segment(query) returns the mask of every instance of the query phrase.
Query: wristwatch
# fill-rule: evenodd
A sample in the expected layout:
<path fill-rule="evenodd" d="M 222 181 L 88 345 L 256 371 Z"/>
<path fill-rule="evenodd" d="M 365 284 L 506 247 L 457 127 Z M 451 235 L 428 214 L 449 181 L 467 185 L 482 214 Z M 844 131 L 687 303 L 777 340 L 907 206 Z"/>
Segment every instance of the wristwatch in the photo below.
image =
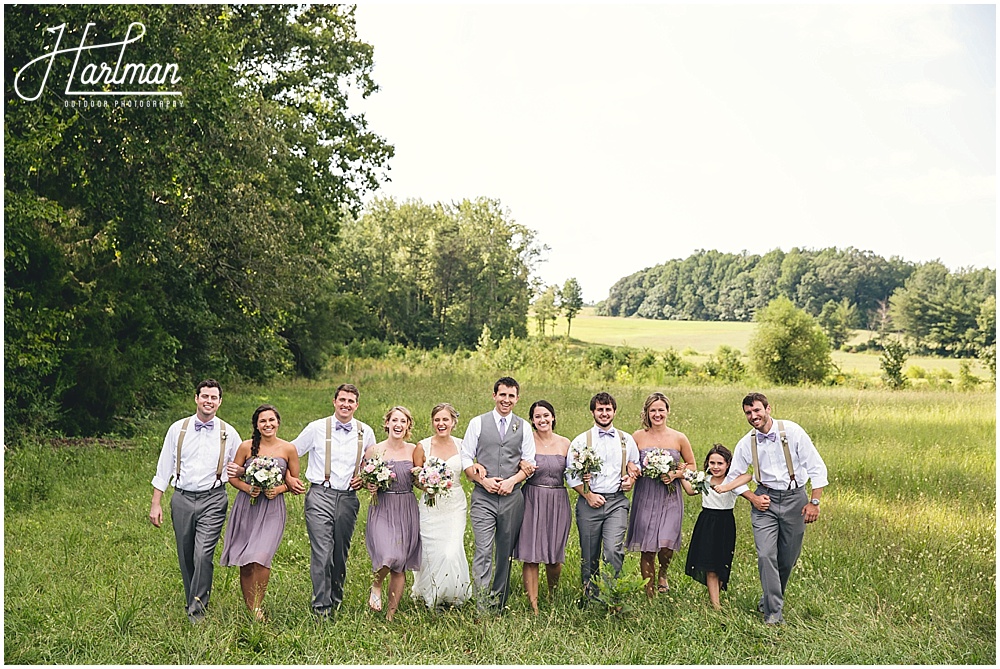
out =
<path fill-rule="evenodd" d="M 812 498 L 810 501 L 810 505 L 811 504 L 818 507 L 820 504 L 820 500 L 816 498 Z"/>

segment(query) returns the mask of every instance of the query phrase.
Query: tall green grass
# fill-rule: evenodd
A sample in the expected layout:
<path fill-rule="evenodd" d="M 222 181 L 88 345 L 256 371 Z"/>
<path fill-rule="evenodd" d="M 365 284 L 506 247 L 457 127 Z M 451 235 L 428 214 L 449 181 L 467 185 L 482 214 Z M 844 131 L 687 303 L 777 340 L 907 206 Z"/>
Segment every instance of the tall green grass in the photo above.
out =
<path fill-rule="evenodd" d="M 831 471 L 819 521 L 807 530 L 803 553 L 787 591 L 785 627 L 764 628 L 755 611 L 759 588 L 747 503 L 737 503 L 737 556 L 722 612 L 712 611 L 704 588 L 682 574 L 687 543 L 700 507 L 700 498 L 686 498 L 683 547 L 670 567 L 671 592 L 621 618 L 575 607 L 579 589 L 579 549 L 574 522 L 562 581 L 553 603 L 543 602 L 538 618 L 532 615 L 515 566 L 509 612 L 500 618 L 477 617 L 473 606 L 434 615 L 406 597 L 394 624 L 366 609 L 371 564 L 364 549 L 365 500 L 352 543 L 344 608 L 335 619 L 321 623 L 310 616 L 309 548 L 301 497 L 287 497 L 288 522 L 265 602 L 270 623 L 253 623 L 245 613 L 235 569 L 217 567 L 209 617 L 202 625 L 190 626 L 182 610 L 183 595 L 170 523 L 157 530 L 147 521 L 151 477 L 167 425 L 194 408 L 187 396 L 149 422 L 139 435 L 113 449 L 96 444 L 71 448 L 35 442 L 5 453 L 4 661 L 15 664 L 440 664 L 994 664 L 996 659 L 995 500 L 996 405 L 993 393 L 855 391 L 843 388 L 763 388 L 774 404 L 774 415 L 801 423 L 813 437 Z M 332 388 L 348 380 L 361 386 L 359 418 L 378 429 L 389 406 L 403 403 L 415 413 L 415 439 L 430 434 L 430 407 L 450 400 L 461 412 L 459 435 L 470 417 L 490 409 L 492 385 L 501 370 L 472 372 L 444 358 L 441 365 L 409 370 L 388 361 L 343 364 L 329 380 L 284 382 L 267 387 L 227 387 L 220 415 L 247 436 L 251 411 L 262 402 L 274 403 L 282 413 L 281 436 L 292 439 L 307 422 L 330 413 Z M 586 405 L 594 392 L 607 389 L 619 400 L 618 427 L 635 430 L 643 398 L 650 390 L 664 390 L 671 400 L 670 424 L 689 435 L 699 460 L 716 440 L 731 447 L 747 430 L 739 404 L 747 388 L 715 386 L 649 387 L 568 383 L 556 373 L 528 372 L 514 375 L 522 382 L 521 415 L 535 399 L 547 398 L 557 407 L 558 432 L 572 437 L 592 424 Z M 625 568 L 638 570 L 636 556 L 628 557 Z M 471 525 L 465 539 L 471 557 Z"/>

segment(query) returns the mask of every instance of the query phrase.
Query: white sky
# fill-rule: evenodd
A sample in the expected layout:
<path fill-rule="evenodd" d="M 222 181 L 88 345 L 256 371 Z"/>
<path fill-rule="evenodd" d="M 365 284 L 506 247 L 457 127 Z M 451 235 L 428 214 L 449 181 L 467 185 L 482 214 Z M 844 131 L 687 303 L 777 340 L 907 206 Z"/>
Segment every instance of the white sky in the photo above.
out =
<path fill-rule="evenodd" d="M 996 266 L 996 18 L 994 6 L 898 5 L 869 6 L 519 5 L 362 5 L 357 10 L 358 35 L 375 48 L 375 78 L 381 90 L 360 105 L 373 129 L 395 146 L 390 179 L 378 195 L 446 202 L 481 196 L 499 199 L 516 221 L 533 229 L 550 250 L 536 271 L 547 285 L 577 276 L 587 300 L 603 300 L 614 281 L 638 270 L 704 249 L 761 254 L 773 248 L 849 246 L 915 261 L 940 259 L 950 268 Z"/>

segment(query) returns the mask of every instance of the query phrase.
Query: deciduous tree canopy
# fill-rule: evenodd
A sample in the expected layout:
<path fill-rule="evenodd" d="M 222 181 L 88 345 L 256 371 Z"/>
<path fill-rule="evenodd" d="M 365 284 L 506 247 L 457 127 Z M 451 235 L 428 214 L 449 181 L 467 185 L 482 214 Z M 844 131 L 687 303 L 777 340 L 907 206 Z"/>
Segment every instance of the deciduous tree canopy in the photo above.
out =
<path fill-rule="evenodd" d="M 5 9 L 5 407 L 9 425 L 52 424 L 70 433 L 112 429 L 107 420 L 153 402 L 159 394 L 200 377 L 263 379 L 296 365 L 306 369 L 317 345 L 316 332 L 337 298 L 323 293 L 330 283 L 331 250 L 343 209 L 357 209 L 365 192 L 377 187 L 393 149 L 348 108 L 348 96 L 372 94 L 372 48 L 357 39 L 352 8 L 342 6 L 192 5 L 26 5 Z M 62 93 L 74 58 L 55 56 L 47 88 L 32 102 L 17 97 L 12 82 L 21 68 L 53 46 L 48 28 L 66 24 L 63 47 L 79 44 L 85 26 L 91 22 L 88 43 L 121 41 L 133 21 L 143 22 L 147 34 L 128 54 L 134 59 L 178 63 L 182 106 L 163 109 L 132 106 L 71 106 Z"/>

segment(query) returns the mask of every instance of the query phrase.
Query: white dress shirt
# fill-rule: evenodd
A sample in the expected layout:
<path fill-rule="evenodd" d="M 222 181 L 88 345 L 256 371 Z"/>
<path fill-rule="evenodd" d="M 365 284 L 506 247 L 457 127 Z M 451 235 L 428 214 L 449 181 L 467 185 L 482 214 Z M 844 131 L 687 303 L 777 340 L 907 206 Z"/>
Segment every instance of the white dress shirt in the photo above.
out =
<path fill-rule="evenodd" d="M 621 491 L 622 465 L 621 442 L 617 428 L 610 426 L 608 430 L 614 434 L 599 435 L 600 428 L 595 425 L 588 431 L 577 436 L 571 443 L 567 458 L 566 480 L 571 488 L 584 484 L 583 480 L 570 472 L 570 467 L 574 460 L 574 453 L 582 451 L 586 445 L 588 432 L 592 434 L 592 444 L 595 452 L 602 462 L 601 472 L 592 473 L 589 487 L 592 492 L 604 495 Z M 626 460 L 638 466 L 640 461 L 638 448 L 632 436 L 626 432 L 620 432 L 625 436 L 626 448 Z"/>
<path fill-rule="evenodd" d="M 784 428 L 795 475 L 796 487 L 804 487 L 807 480 L 811 480 L 813 488 L 824 488 L 828 483 L 826 465 L 806 432 L 797 423 L 783 419 Z M 775 434 L 774 441 L 757 438 L 757 446 L 760 472 L 754 474 L 754 479 L 759 480 L 766 487 L 777 490 L 786 490 L 790 488 L 790 479 L 776 420 L 772 419 L 772 424 L 768 434 Z M 738 443 L 735 449 L 732 462 L 725 482 L 728 483 L 746 472 L 752 466 L 751 437 L 757 430 L 751 430 Z M 748 486 L 742 485 L 732 491 L 739 495 L 748 490 Z"/>
<path fill-rule="evenodd" d="M 351 431 L 337 430 L 338 419 L 333 417 L 331 448 L 330 487 L 339 490 L 348 490 L 350 486 L 350 479 L 354 476 L 357 459 L 357 442 L 359 425 L 362 432 L 362 453 L 370 447 L 375 445 L 376 441 L 372 428 L 356 419 L 351 420 Z M 311 483 L 317 485 L 323 484 L 325 479 L 326 449 L 326 417 L 308 424 L 291 443 L 295 446 L 299 457 L 309 454 L 305 477 Z"/>
<path fill-rule="evenodd" d="M 473 465 L 477 452 L 479 439 L 482 429 L 481 416 L 475 416 L 470 421 L 463 438 L 461 452 L 461 465 L 463 470 Z M 533 435 L 530 425 L 527 421 L 523 421 L 521 445 L 521 459 L 535 466 L 535 447 Z M 495 408 L 490 414 L 495 422 L 498 432 L 500 432 L 500 421 L 502 417 Z M 514 414 L 510 413 L 506 417 L 504 435 L 511 430 Z"/>
<path fill-rule="evenodd" d="M 190 492 L 202 492 L 215 487 L 220 449 L 220 433 L 222 422 L 218 416 L 214 417 L 213 429 L 195 430 L 195 420 L 199 420 L 197 414 L 190 417 L 187 430 L 181 449 L 180 481 L 174 481 L 175 486 L 179 489 Z M 153 487 L 162 492 L 166 490 L 177 472 L 177 454 L 176 449 L 184 418 L 172 424 L 165 437 L 152 482 Z M 233 459 L 241 442 L 240 436 L 232 426 L 227 423 L 226 440 L 222 474 L 221 479 L 223 483 L 229 482 L 224 466 Z"/>

